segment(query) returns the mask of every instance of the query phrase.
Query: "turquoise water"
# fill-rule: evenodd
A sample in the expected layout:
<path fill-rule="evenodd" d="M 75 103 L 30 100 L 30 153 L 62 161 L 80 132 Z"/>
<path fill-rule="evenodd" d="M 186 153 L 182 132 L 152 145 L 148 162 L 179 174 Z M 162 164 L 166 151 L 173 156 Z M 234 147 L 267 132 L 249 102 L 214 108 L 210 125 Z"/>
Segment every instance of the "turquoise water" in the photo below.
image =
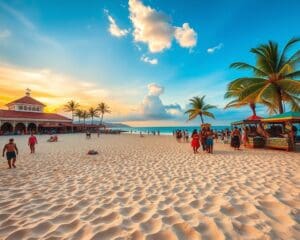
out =
<path fill-rule="evenodd" d="M 115 129 L 130 132 L 128 133 L 139 134 L 141 131 L 143 134 L 147 134 L 149 130 L 150 133 L 154 131 L 157 133 L 157 131 L 159 131 L 161 135 L 172 135 L 173 131 L 175 131 L 178 129 L 187 131 L 190 133 L 195 129 L 199 130 L 201 128 L 198 126 L 174 126 L 170 127 L 129 127 L 113 128 Z M 230 129 L 230 126 L 212 126 L 212 129 L 218 131 L 225 130 L 226 128 Z"/>

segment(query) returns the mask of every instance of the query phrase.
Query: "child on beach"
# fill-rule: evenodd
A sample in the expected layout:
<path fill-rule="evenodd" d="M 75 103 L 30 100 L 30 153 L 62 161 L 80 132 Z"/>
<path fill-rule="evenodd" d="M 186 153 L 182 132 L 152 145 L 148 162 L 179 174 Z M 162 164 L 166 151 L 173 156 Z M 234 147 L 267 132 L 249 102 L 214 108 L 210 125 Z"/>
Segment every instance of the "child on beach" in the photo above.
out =
<path fill-rule="evenodd" d="M 18 149 L 15 143 L 14 144 L 14 139 L 9 139 L 9 143 L 8 143 L 4 146 L 2 155 L 4 158 L 5 152 L 6 154 L 6 155 L 8 163 L 10 170 L 12 167 L 16 168 L 15 161 L 16 163 L 16 157 L 18 153 Z"/>
<path fill-rule="evenodd" d="M 28 144 L 30 148 L 30 152 L 31 154 L 35 153 L 35 146 L 38 142 L 37 143 L 37 138 L 35 137 L 33 133 L 31 133 L 31 135 L 28 140 Z"/>

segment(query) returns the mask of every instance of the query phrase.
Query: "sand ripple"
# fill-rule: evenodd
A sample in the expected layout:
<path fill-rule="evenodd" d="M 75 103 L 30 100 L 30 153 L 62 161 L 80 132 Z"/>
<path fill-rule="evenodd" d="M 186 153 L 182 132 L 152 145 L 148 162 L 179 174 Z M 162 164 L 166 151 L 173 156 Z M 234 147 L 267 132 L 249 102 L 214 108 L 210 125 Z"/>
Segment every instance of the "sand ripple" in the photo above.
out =
<path fill-rule="evenodd" d="M 147 136 L 141 139 L 137 136 L 102 136 L 98 139 L 95 135 L 91 140 L 86 140 L 83 135 L 62 135 L 59 142 L 50 144 L 46 142 L 46 136 L 40 136 L 36 155 L 29 155 L 25 137 L 15 137 L 21 151 L 17 169 L 7 170 L 4 161 L 0 166 L 0 239 L 32 239 L 64 239 L 85 240 L 94 239 L 142 240 L 255 239 L 300 239 L 300 155 L 296 153 L 287 153 L 282 151 L 256 150 L 231 151 L 228 146 L 217 144 L 215 155 L 200 154 L 196 155 L 192 154 L 189 144 L 179 144 L 171 137 Z M 88 156 L 85 153 L 92 148 L 98 151 L 100 155 Z M 0 137 L 0 146 L 8 139 Z"/>

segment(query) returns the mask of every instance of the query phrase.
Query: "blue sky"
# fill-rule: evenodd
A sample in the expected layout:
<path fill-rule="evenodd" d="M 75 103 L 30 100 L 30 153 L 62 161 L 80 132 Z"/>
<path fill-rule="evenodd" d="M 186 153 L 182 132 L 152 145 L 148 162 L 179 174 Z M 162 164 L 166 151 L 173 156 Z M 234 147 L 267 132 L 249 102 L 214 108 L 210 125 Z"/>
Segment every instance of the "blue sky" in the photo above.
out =
<path fill-rule="evenodd" d="M 206 95 L 206 101 L 219 107 L 215 112 L 216 118 L 212 123 L 222 125 L 250 115 L 248 108 L 222 110 L 226 102 L 223 97 L 227 83 L 231 80 L 248 73 L 229 69 L 231 63 L 237 61 L 254 62 L 253 56 L 249 53 L 249 49 L 269 40 L 274 40 L 282 46 L 292 37 L 300 35 L 300 2 L 296 0 L 266 1 L 242 0 L 230 1 L 212 0 L 208 1 L 194 0 L 184 1 L 134 0 L 124 1 L 110 0 L 80 1 L 42 0 L 38 1 L 32 0 L 14 1 L 0 0 L 0 82 L 0 88 L 4 95 L 1 104 L 12 97 L 18 97 L 27 86 L 31 88 L 36 97 L 46 102 L 50 111 L 61 111 L 61 106 L 70 99 L 76 99 L 84 108 L 104 100 L 112 107 L 112 113 L 107 120 L 124 122 L 134 125 L 176 125 L 187 124 L 183 112 L 187 106 L 189 98 L 198 95 Z M 260 107 L 260 113 L 264 114 L 264 109 Z"/>

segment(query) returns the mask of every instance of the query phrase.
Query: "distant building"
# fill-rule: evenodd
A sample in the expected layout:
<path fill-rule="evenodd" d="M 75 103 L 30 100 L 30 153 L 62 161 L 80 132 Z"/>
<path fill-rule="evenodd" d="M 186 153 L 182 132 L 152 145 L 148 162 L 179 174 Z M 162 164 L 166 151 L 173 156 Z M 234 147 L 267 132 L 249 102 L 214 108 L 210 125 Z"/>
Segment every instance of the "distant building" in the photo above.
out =
<path fill-rule="evenodd" d="M 10 134 L 14 133 L 19 134 L 25 134 L 33 131 L 34 132 L 47 133 L 52 131 L 59 132 L 66 132 L 71 130 L 72 126 L 72 120 L 68 118 L 58 114 L 52 113 L 45 113 L 44 110 L 45 105 L 30 96 L 30 91 L 28 88 L 26 91 L 26 95 L 23 97 L 7 104 L 8 109 L 4 110 L 0 109 L 0 135 L 5 134 Z"/>

